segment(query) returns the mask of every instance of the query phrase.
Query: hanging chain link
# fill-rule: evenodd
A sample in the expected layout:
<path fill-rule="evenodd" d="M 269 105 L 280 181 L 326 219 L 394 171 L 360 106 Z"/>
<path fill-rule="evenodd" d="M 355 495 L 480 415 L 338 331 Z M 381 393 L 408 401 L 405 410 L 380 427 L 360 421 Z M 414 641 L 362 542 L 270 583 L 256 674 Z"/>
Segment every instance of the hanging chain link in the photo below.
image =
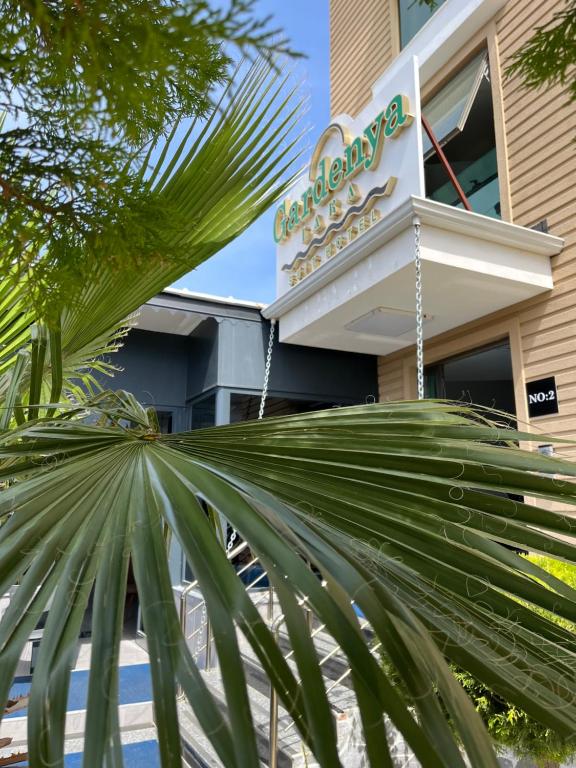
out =
<path fill-rule="evenodd" d="M 258 421 L 263 418 L 268 391 L 271 364 L 273 348 L 276 320 L 272 318 L 271 322 L 265 367 L 264 379 L 258 415 Z M 237 538 L 237 531 L 233 528 L 231 534 L 226 546 L 226 554 L 229 555 Z"/>
<path fill-rule="evenodd" d="M 413 223 L 414 227 L 415 249 L 416 294 L 416 322 L 417 338 L 416 343 L 417 365 L 417 384 L 418 400 L 424 399 L 424 367 L 423 344 L 423 325 L 424 319 L 422 297 L 422 274 L 421 251 L 421 224 L 418 217 L 414 217 Z"/>
<path fill-rule="evenodd" d="M 202 605 L 200 622 L 195 639 L 194 648 L 192 655 L 195 662 L 198 662 L 201 654 L 204 649 L 203 643 L 205 638 L 205 631 L 207 626 L 208 620 L 205 600 Z"/>
<path fill-rule="evenodd" d="M 233 528 L 229 539 L 226 546 L 226 552 L 227 556 L 229 555 L 234 545 L 235 541 L 237 537 L 237 531 Z"/>
<path fill-rule="evenodd" d="M 268 392 L 269 380 L 272 356 L 276 320 L 272 318 L 270 326 L 270 331 L 268 344 L 264 378 L 258 417 L 259 421 L 263 418 L 266 400 Z"/>

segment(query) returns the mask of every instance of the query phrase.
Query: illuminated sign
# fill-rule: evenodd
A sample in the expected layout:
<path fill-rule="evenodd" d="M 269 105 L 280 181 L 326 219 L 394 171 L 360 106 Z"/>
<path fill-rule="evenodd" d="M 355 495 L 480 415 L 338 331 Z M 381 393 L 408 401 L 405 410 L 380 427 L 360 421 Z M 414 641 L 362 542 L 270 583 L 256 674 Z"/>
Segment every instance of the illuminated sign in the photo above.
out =
<path fill-rule="evenodd" d="M 309 170 L 274 213 L 273 234 L 278 249 L 279 293 L 291 288 L 330 260 L 377 223 L 388 210 L 382 203 L 393 196 L 401 183 L 403 200 L 407 194 L 422 194 L 424 181 L 410 157 L 420 158 L 421 137 L 419 125 L 414 122 L 418 90 L 416 65 L 411 62 L 400 74 L 397 85 L 403 91 L 385 99 L 383 93 L 355 119 L 342 115 L 325 129 L 317 143 L 311 159 Z M 402 138 L 407 133 L 414 134 L 414 139 L 407 143 Z M 410 177 L 402 182 L 403 171 Z"/>

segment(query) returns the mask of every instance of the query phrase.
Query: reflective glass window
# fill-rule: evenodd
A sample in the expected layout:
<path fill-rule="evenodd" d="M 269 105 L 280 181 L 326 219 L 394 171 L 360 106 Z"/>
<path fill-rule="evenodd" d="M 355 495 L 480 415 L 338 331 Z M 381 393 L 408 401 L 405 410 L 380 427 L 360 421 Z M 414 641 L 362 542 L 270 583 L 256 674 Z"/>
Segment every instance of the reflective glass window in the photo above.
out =
<path fill-rule="evenodd" d="M 399 0 L 399 5 L 400 37 L 401 47 L 404 48 L 407 44 L 427 22 L 435 12 L 446 0 L 437 0 L 433 5 L 429 5 L 420 0 Z"/>

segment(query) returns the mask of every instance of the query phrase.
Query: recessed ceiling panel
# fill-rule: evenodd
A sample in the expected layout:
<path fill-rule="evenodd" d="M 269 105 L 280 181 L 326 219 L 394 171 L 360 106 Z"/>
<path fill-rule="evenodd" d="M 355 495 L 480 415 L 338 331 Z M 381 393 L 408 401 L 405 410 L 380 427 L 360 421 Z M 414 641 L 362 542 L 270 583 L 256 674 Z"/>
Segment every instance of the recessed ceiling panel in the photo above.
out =
<path fill-rule="evenodd" d="M 416 312 L 386 307 L 379 307 L 347 324 L 346 329 L 356 333 L 374 335 L 395 338 L 416 329 Z M 425 322 L 430 318 L 425 315 Z"/>

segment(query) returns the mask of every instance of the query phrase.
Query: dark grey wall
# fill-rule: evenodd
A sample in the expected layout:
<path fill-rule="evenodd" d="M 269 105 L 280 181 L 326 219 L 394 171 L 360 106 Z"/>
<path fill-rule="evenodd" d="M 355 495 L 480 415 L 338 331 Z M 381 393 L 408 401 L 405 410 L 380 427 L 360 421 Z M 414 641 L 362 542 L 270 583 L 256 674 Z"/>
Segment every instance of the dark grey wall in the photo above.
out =
<path fill-rule="evenodd" d="M 189 341 L 187 337 L 137 330 L 130 330 L 123 347 L 114 355 L 113 361 L 124 369 L 110 379 L 106 377 L 103 383 L 105 387 L 126 390 L 134 394 L 141 403 L 148 406 L 153 406 L 160 411 L 169 411 L 172 415 L 172 431 L 183 431 L 190 427 L 189 410 L 186 404 L 186 389 L 188 366 Z"/>
<path fill-rule="evenodd" d="M 219 330 L 219 322 L 212 318 L 208 318 L 202 322 L 188 338 L 187 382 L 186 386 L 187 398 L 191 399 L 199 394 L 212 388 L 218 384 L 218 356 L 219 344 L 218 340 Z"/>
<path fill-rule="evenodd" d="M 175 416 L 174 429 L 187 428 L 187 408 L 190 400 L 215 387 L 257 392 L 262 388 L 270 323 L 262 320 L 260 313 L 255 311 L 252 319 L 228 317 L 204 320 L 189 337 L 139 330 L 132 330 L 114 360 L 124 369 L 105 385 L 130 391 L 144 404 L 156 406 L 160 410 L 174 410 Z M 280 344 L 276 341 L 274 345 L 269 392 L 273 395 L 346 403 L 365 402 L 367 397 L 377 395 L 376 357 Z"/>
<path fill-rule="evenodd" d="M 273 351 L 270 381 L 270 390 L 285 394 L 312 395 L 319 400 L 365 402 L 367 397 L 378 398 L 377 371 L 377 358 L 373 356 L 284 344 L 276 342 Z M 267 345 L 270 324 L 266 323 L 261 329 Z"/>
<path fill-rule="evenodd" d="M 285 395 L 308 396 L 315 399 L 364 401 L 367 395 L 377 395 L 377 381 L 376 358 L 371 356 L 310 348 L 278 343 L 276 334 L 273 350 L 270 384 L 270 391 Z M 222 319 L 219 323 L 218 366 L 218 386 L 237 389 L 258 390 L 262 388 L 270 325 L 257 314 L 257 321 L 241 319 Z"/>
<path fill-rule="evenodd" d="M 141 402 L 158 406 L 175 405 L 185 406 L 186 402 L 186 389 L 188 369 L 188 355 L 190 344 L 187 337 L 134 329 L 130 331 L 121 349 L 114 355 L 113 362 L 123 367 L 107 385 L 115 389 L 125 389 L 133 393 Z"/>

